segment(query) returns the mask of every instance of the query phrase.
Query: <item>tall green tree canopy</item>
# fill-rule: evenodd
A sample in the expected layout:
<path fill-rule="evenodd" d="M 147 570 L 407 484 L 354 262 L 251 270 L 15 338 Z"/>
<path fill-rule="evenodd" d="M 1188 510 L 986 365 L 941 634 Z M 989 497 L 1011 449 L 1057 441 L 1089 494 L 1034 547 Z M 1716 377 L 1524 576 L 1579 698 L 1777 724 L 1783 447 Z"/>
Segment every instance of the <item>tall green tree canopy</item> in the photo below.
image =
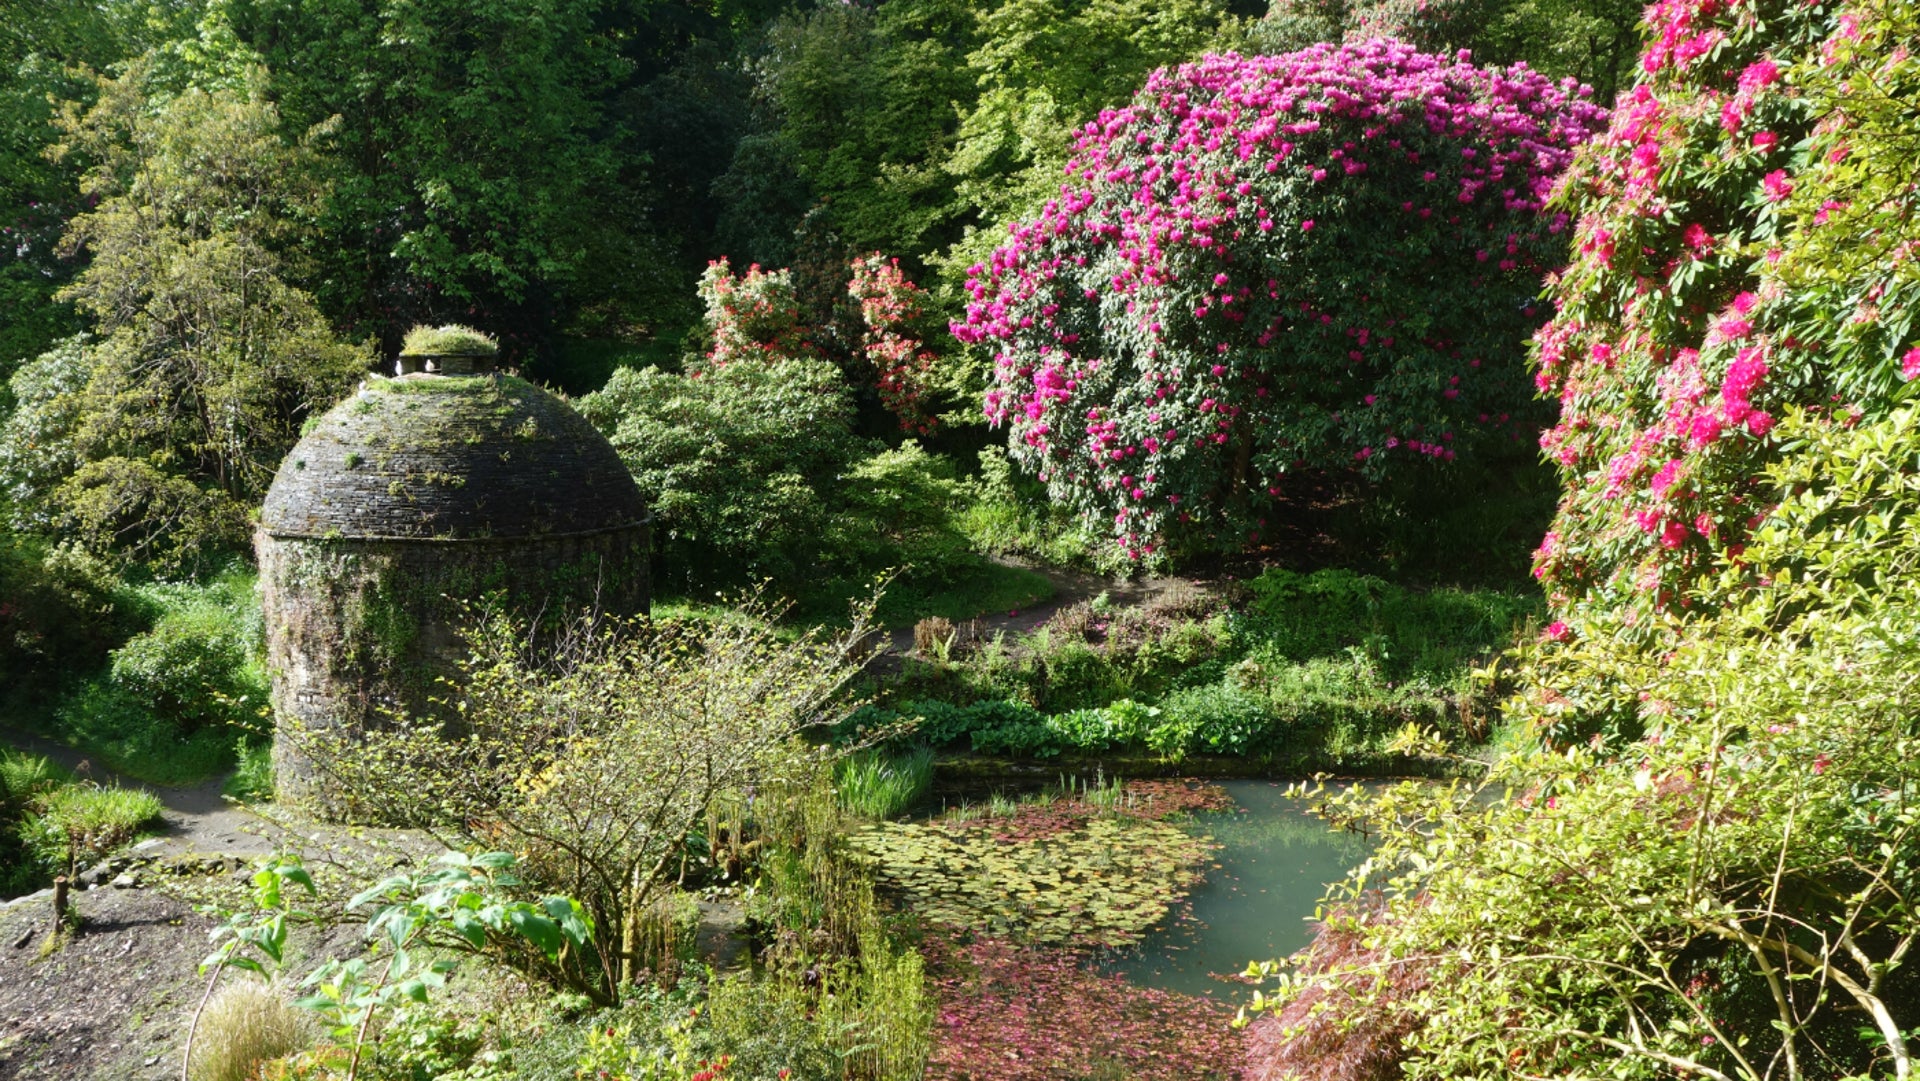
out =
<path fill-rule="evenodd" d="M 337 343 L 309 296 L 285 282 L 285 250 L 322 197 L 314 138 L 291 145 L 281 139 L 279 116 L 259 91 L 265 75 L 256 74 L 252 93 L 189 91 L 167 99 L 149 95 L 147 64 L 135 63 L 121 78 L 100 80 L 95 104 L 63 108 L 56 157 L 87 162 L 81 190 L 93 208 L 71 219 L 63 244 L 91 259 L 61 295 L 92 321 L 98 337 L 50 352 L 15 375 L 22 406 L 0 431 L 0 462 L 31 525 L 58 527 L 94 549 L 115 549 L 175 567 L 244 542 L 246 516 L 294 439 L 300 415 L 334 400 L 370 363 L 363 351 Z"/>
<path fill-rule="evenodd" d="M 543 331 L 568 290 L 588 268 L 618 165 L 613 140 L 602 125 L 602 100 L 630 66 L 621 56 L 612 0 L 404 0 L 371 6 L 357 0 L 218 0 L 222 16 L 275 74 L 274 97 L 294 131 L 339 116 L 334 148 L 339 165 L 321 223 L 329 242 L 314 288 L 328 310 L 354 328 L 393 336 L 412 323 L 483 312 L 508 341 Z M 632 266 L 594 265 L 596 276 L 632 274 Z"/>

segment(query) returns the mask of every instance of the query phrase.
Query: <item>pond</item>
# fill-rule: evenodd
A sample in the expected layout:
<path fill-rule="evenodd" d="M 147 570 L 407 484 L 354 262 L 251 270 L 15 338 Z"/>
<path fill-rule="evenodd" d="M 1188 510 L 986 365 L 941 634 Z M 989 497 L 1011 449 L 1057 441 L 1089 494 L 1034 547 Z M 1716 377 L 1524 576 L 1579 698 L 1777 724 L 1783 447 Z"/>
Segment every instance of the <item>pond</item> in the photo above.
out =
<path fill-rule="evenodd" d="M 1369 842 L 1358 834 L 1334 830 L 1285 796 L 1285 782 L 1220 781 L 1238 807 L 1232 812 L 1202 816 L 1198 824 L 1219 846 L 1202 882 L 1193 887 L 1188 905 L 1130 949 L 1109 953 L 1102 965 L 1137 985 L 1202 996 L 1236 1006 L 1250 997 L 1247 986 L 1228 978 L 1244 970 L 1250 961 L 1285 957 L 1308 944 L 1314 912 L 1328 885 L 1341 879 L 1368 856 Z"/>

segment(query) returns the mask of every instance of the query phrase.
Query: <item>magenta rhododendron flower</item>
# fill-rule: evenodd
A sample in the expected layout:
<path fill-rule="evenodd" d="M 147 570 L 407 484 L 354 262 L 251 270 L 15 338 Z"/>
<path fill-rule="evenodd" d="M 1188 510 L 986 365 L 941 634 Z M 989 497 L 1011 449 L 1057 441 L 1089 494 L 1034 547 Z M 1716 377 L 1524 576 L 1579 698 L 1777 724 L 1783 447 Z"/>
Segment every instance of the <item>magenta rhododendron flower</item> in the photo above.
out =
<path fill-rule="evenodd" d="M 1642 628 L 1646 617 L 1679 609 L 1704 576 L 1739 571 L 1746 543 L 1780 499 L 1769 469 L 1795 442 L 1777 438 L 1781 427 L 1847 426 L 1887 405 L 1892 393 L 1884 358 L 1896 356 L 1901 379 L 1920 379 L 1920 350 L 1910 316 L 1913 245 L 1890 244 L 1852 263 L 1857 236 L 1909 236 L 1910 198 L 1865 197 L 1873 179 L 1854 163 L 1884 132 L 1868 132 L 1841 103 L 1857 79 L 1882 80 L 1909 48 L 1883 16 L 1790 0 L 1657 0 L 1646 11 L 1647 39 L 1638 82 L 1621 96 L 1606 132 L 1586 145 L 1563 182 L 1563 206 L 1577 224 L 1575 258 L 1550 284 L 1554 318 L 1534 336 L 1536 386 L 1560 406 L 1560 419 L 1538 442 L 1562 473 L 1562 500 L 1550 542 L 1536 553 L 1535 571 L 1564 621 L 1595 628 L 1588 614 Z M 1878 35 L 1850 36 L 1848 19 L 1881 19 Z"/>

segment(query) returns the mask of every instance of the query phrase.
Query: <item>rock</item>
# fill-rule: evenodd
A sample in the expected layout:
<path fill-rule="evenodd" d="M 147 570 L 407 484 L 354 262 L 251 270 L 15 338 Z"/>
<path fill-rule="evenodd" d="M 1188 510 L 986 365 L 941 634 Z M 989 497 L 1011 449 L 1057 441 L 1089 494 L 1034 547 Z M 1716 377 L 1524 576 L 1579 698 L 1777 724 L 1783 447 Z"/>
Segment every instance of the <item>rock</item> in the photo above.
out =
<path fill-rule="evenodd" d="M 138 877 L 131 873 L 121 873 L 112 880 L 110 884 L 113 889 L 128 889 L 139 888 L 140 883 Z"/>

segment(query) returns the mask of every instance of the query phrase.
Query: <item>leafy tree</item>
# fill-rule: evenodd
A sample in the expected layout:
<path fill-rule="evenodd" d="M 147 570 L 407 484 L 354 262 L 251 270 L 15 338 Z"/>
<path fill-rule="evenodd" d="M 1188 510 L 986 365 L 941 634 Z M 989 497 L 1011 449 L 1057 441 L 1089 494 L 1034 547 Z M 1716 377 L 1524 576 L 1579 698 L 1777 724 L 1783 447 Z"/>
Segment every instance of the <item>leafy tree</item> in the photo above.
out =
<path fill-rule="evenodd" d="M 313 207 L 321 191 L 314 178 L 316 132 L 293 147 L 280 140 L 276 111 L 260 97 L 190 90 L 164 102 L 148 97 L 143 63 L 118 78 L 101 80 L 95 104 L 63 108 L 58 156 L 88 161 L 82 189 L 94 208 L 72 219 L 64 244 L 92 260 L 60 294 L 95 322 L 98 337 L 54 349 L 13 380 L 24 406 L 0 434 L 14 506 L 32 524 L 53 525 L 95 551 L 117 550 L 173 568 L 245 542 L 246 518 L 293 439 L 300 414 L 333 401 L 369 363 L 363 351 L 338 344 L 306 295 L 284 282 L 281 248 L 294 238 L 296 217 Z"/>
<path fill-rule="evenodd" d="M 1502 72 L 1419 53 L 1400 43 L 1377 42 L 1267 58 L 1216 57 L 1153 76 L 1128 108 L 1106 112 L 1084 129 L 1062 192 L 974 274 L 968 316 L 955 335 L 999 350 L 987 417 L 1010 428 L 1012 453 L 1062 501 L 1105 523 L 1130 551 L 1230 549 L 1256 537 L 1292 471 L 1349 467 L 1377 477 L 1515 444 L 1532 415 L 1519 344 L 1534 325 L 1538 276 L 1562 257 L 1566 221 L 1539 212 L 1556 174 L 1605 115 L 1575 92 L 1522 68 Z"/>
<path fill-rule="evenodd" d="M 953 0 L 899 0 L 876 6 L 828 5 L 783 16 L 768 27 L 754 67 L 764 130 L 775 133 L 809 201 L 824 208 L 844 249 L 831 254 L 840 259 L 854 250 L 929 251 L 952 239 L 946 225 L 956 212 L 952 179 L 941 169 L 958 123 L 958 110 L 978 95 L 964 61 L 975 28 L 972 11 Z M 760 144 L 746 144 L 732 172 L 734 190 L 747 193 L 744 172 L 756 166 Z M 750 253 L 764 261 L 789 263 L 793 252 L 753 248 Z M 790 203 L 781 225 L 791 230 L 807 206 Z M 763 208 L 741 207 L 750 213 L 765 214 Z"/>
<path fill-rule="evenodd" d="M 317 293 L 329 311 L 360 330 L 394 336 L 408 324 L 471 316 L 501 329 L 508 345 L 529 345 L 550 328 L 554 310 L 587 267 L 587 256 L 606 245 L 605 206 L 619 160 L 609 133 L 602 129 L 602 100 L 623 73 L 611 0 L 414 0 L 373 6 L 352 0 L 219 0 L 219 14 L 276 75 L 276 103 L 296 130 L 340 117 L 334 148 L 340 166 L 320 225 L 330 245 L 320 259 Z M 593 266 L 593 278 L 627 280 L 643 268 L 617 262 Z"/>
<path fill-rule="evenodd" d="M 128 45 L 111 6 L 84 4 L 34 4 L 12 12 L 0 24 L 0 308 L 9 314 L 0 324 L 0 382 L 11 374 L 18 362 L 47 350 L 58 336 L 79 329 L 71 308 L 55 303 L 52 296 L 77 268 L 76 261 L 57 252 L 66 217 L 77 210 L 76 170 L 51 161 L 42 152 L 58 138 L 52 101 L 81 99 L 92 90 L 90 82 L 71 69 L 78 65 L 102 66 L 121 57 Z M 6 393 L 0 390 L 0 415 L 8 408 Z"/>
<path fill-rule="evenodd" d="M 1274 0 L 1266 15 L 1248 31 L 1252 46 L 1263 53 L 1291 52 L 1318 43 L 1358 42 L 1388 36 L 1429 51 L 1446 52 L 1468 48 L 1478 62 L 1505 65 L 1522 62 L 1554 78 L 1571 78 L 1594 87 L 1598 101 L 1611 102 L 1621 84 L 1629 79 L 1638 48 L 1637 28 L 1642 6 L 1629 0 L 1379 0 L 1357 3 L 1346 0 Z"/>
<path fill-rule="evenodd" d="M 1006 0 L 980 13 L 979 42 L 965 62 L 981 87 L 979 99 L 964 117 L 945 168 L 957 178 L 957 196 L 982 226 L 1000 224 L 1031 213 L 1057 191 L 1062 168 L 1074 151 L 1075 133 L 1099 112 L 1125 103 L 1154 69 L 1195 59 L 1205 52 L 1238 44 L 1243 28 L 1224 3 L 1213 0 Z"/>

